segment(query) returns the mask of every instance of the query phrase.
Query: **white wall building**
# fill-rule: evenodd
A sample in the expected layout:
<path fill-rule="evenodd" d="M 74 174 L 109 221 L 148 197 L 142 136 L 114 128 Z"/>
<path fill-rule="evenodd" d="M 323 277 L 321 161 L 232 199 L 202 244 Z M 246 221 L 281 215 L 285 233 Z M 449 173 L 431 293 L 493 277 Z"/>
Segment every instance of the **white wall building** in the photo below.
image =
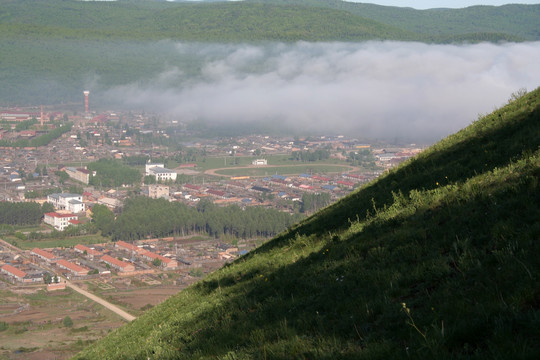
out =
<path fill-rule="evenodd" d="M 160 163 L 147 163 L 145 167 L 145 174 L 148 176 L 154 176 L 157 181 L 175 181 L 177 177 L 177 173 L 172 170 L 164 168 L 164 164 Z"/>
<path fill-rule="evenodd" d="M 257 159 L 252 161 L 252 165 L 261 166 L 267 165 L 267 160 L 265 159 Z"/>
<path fill-rule="evenodd" d="M 55 193 L 47 196 L 47 202 L 52 203 L 57 210 L 66 210 L 75 213 L 85 212 L 85 204 L 83 203 L 83 199 L 82 195 L 77 194 L 63 193 Z"/>
<path fill-rule="evenodd" d="M 78 217 L 74 214 L 62 214 L 54 212 L 50 213 L 44 213 L 44 222 L 52 226 L 57 230 L 62 231 L 70 225 L 74 225 L 78 223 Z"/>

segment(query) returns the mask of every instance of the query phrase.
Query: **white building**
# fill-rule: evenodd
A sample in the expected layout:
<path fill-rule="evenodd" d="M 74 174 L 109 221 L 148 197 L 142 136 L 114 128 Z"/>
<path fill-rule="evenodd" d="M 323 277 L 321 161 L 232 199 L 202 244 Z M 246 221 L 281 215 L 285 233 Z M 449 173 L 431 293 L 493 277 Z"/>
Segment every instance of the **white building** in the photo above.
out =
<path fill-rule="evenodd" d="M 74 225 L 78 224 L 78 217 L 74 214 L 62 214 L 54 212 L 49 213 L 44 213 L 44 222 L 52 226 L 57 230 L 62 231 L 70 225 Z"/>
<path fill-rule="evenodd" d="M 166 169 L 162 163 L 147 163 L 145 167 L 145 174 L 148 176 L 154 176 L 157 181 L 175 181 L 177 177 L 177 174 L 174 170 Z"/>
<path fill-rule="evenodd" d="M 52 203 L 57 210 L 66 210 L 75 213 L 85 212 L 85 204 L 83 203 L 83 199 L 82 195 L 77 194 L 63 193 L 55 193 L 47 196 L 47 202 Z"/>
<path fill-rule="evenodd" d="M 261 166 L 267 165 L 267 160 L 265 159 L 257 159 L 252 161 L 252 165 Z"/>

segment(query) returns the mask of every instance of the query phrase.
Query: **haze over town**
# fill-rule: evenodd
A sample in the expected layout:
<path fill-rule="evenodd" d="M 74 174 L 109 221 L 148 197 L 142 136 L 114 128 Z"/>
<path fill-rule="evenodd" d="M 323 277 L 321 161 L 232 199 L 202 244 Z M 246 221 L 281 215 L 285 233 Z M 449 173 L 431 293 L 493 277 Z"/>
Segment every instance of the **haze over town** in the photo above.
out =
<path fill-rule="evenodd" d="M 522 88 L 531 89 L 540 81 L 540 69 L 534 60 L 540 57 L 540 42 L 497 44 L 484 43 L 471 45 L 435 45 L 399 42 L 329 43 L 275 43 L 264 45 L 234 45 L 178 43 L 165 41 L 160 46 L 174 47 L 180 59 L 188 57 L 200 63 L 197 73 L 193 75 L 180 66 L 164 66 L 159 75 L 143 83 L 139 81 L 105 90 L 100 90 L 100 79 L 94 77 L 86 86 L 94 90 L 98 100 L 104 92 L 103 98 L 125 107 L 168 113 L 188 121 L 200 119 L 216 124 L 269 122 L 287 128 L 311 130 L 322 133 L 346 133 L 361 137 L 393 139 L 414 142 L 433 142 L 467 125 L 481 114 L 490 112 L 508 99 L 510 94 Z"/>
<path fill-rule="evenodd" d="M 454 43 L 462 34 L 417 35 L 416 41 L 346 41 L 346 37 L 333 37 L 327 42 L 284 41 L 296 35 L 280 17 L 269 31 L 287 34 L 274 41 L 241 40 L 221 43 L 217 40 L 179 41 L 195 34 L 174 27 L 179 23 L 202 19 L 198 15 L 179 19 L 183 10 L 175 13 L 166 38 L 150 19 L 147 33 L 131 31 L 131 21 L 156 18 L 175 9 L 164 3 L 134 2 L 165 11 L 129 17 L 132 3 L 85 4 L 72 2 L 70 24 L 51 33 L 28 35 L 27 13 L 32 7 L 15 7 L 20 23 L 1 24 L 11 31 L 0 44 L 10 55 L 1 77 L 7 84 L 0 101 L 0 165 L 0 359 L 66 359 L 210 273 L 239 258 L 323 208 L 346 197 L 419 154 L 428 154 L 427 147 L 537 87 L 540 82 L 540 41 Z M 410 194 L 452 190 L 448 174 L 433 179 L 417 175 L 430 186 L 394 192 L 400 179 L 390 185 L 392 197 L 409 201 Z M 380 1 L 376 4 L 424 8 L 500 4 L 496 1 Z M 105 29 L 76 19 L 81 4 L 98 19 L 114 5 L 118 28 Z M 360 217 L 384 208 L 371 197 L 373 207 L 361 213 L 353 203 L 350 216 L 335 216 L 327 222 L 360 223 Z M 347 34 L 364 31 L 364 18 L 348 33 L 352 15 L 324 9 L 313 13 L 334 15 Z M 498 34 L 472 29 L 466 39 L 527 39 L 524 34 Z M 371 38 L 383 39 L 395 29 L 366 21 L 368 31 L 383 28 Z M 304 260 L 334 257 L 325 245 L 310 254 L 300 254 Z M 337 236 L 324 228 L 330 242 L 340 246 L 357 235 Z M 260 3 L 239 12 L 255 19 Z M 385 256 L 383 248 L 372 248 L 366 256 Z M 358 328 L 343 327 L 356 343 Z M 266 283 L 270 276 L 259 272 L 251 278 Z M 310 19 L 303 7 L 293 19 Z M 344 277 L 331 276 L 331 282 L 342 286 Z M 406 40 L 410 29 L 393 35 Z M 357 257 L 351 260 L 351 274 L 356 273 Z M 449 164 L 459 158 L 452 152 L 445 161 Z M 431 238 L 429 231 L 419 231 L 425 241 Z M 246 281 L 243 274 L 230 282 Z M 35 29 L 51 29 L 46 22 Z M 465 182 L 466 169 L 458 169 Z M 275 4 L 274 12 L 287 6 Z M 55 4 L 63 9 L 63 0 Z"/>

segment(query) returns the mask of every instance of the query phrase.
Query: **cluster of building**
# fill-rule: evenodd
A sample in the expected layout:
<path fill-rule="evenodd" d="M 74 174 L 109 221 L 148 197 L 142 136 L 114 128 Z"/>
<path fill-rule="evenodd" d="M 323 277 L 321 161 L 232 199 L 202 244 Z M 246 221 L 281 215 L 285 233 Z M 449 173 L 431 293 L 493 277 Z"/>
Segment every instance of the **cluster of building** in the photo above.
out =
<path fill-rule="evenodd" d="M 204 241 L 180 247 L 178 245 L 179 240 L 172 238 L 164 239 L 150 239 L 142 240 L 132 243 L 121 241 L 114 243 L 96 244 L 88 246 L 81 244 L 76 245 L 72 248 L 34 249 L 17 253 L 0 244 L 0 273 L 6 281 L 19 284 L 43 283 L 47 275 L 51 279 L 60 275 L 66 278 L 74 280 L 109 277 L 115 274 L 119 276 L 145 276 L 163 271 L 182 271 L 187 272 L 189 268 L 200 267 L 204 264 L 214 264 L 211 268 L 216 268 L 240 255 L 247 253 L 247 250 L 240 250 L 236 247 L 221 243 L 215 244 Z"/>

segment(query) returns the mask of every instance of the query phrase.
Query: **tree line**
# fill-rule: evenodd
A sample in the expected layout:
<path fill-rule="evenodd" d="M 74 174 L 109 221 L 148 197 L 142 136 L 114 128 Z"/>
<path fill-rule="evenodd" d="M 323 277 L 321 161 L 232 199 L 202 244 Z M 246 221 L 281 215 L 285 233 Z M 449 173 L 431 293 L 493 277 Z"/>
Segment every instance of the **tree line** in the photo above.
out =
<path fill-rule="evenodd" d="M 141 173 L 137 170 L 125 165 L 121 161 L 110 159 L 101 159 L 88 165 L 88 170 L 97 172 L 95 176 L 90 175 L 90 185 L 102 187 L 102 186 L 109 187 L 118 187 L 125 184 L 130 185 L 138 184 L 141 180 Z"/>
<path fill-rule="evenodd" d="M 69 132 L 71 130 L 73 123 L 68 123 L 55 128 L 57 129 L 52 130 L 47 133 L 30 140 L 26 139 L 19 140 L 15 141 L 7 140 L 0 140 L 0 146 L 5 147 L 35 147 L 46 146 L 52 141 L 58 138 L 65 133 Z"/>
<path fill-rule="evenodd" d="M 316 161 L 325 160 L 329 158 L 330 156 L 330 151 L 327 149 L 316 149 L 318 150 L 310 151 L 293 151 L 291 156 L 291 160 L 303 162 L 312 162 Z"/>
<path fill-rule="evenodd" d="M 236 205 L 220 207 L 207 200 L 203 200 L 194 208 L 178 202 L 172 203 L 164 199 L 152 199 L 145 197 L 135 197 L 126 199 L 122 213 L 115 218 L 114 213 L 103 205 L 94 205 L 92 218 L 96 226 L 104 236 L 110 236 L 114 240 L 133 240 L 151 237 L 183 236 L 191 234 L 206 234 L 217 238 L 223 235 L 233 236 L 239 238 L 268 237 L 274 236 L 300 220 L 304 216 L 297 214 L 293 215 L 276 210 L 262 207 L 248 207 L 244 209 Z"/>
<path fill-rule="evenodd" d="M 15 225 L 35 225 L 40 224 L 45 213 L 54 211 L 53 205 L 49 203 L 44 203 L 43 205 L 33 202 L 24 203 L 20 202 L 13 203 L 9 202 L 0 202 L 0 224 Z"/>

